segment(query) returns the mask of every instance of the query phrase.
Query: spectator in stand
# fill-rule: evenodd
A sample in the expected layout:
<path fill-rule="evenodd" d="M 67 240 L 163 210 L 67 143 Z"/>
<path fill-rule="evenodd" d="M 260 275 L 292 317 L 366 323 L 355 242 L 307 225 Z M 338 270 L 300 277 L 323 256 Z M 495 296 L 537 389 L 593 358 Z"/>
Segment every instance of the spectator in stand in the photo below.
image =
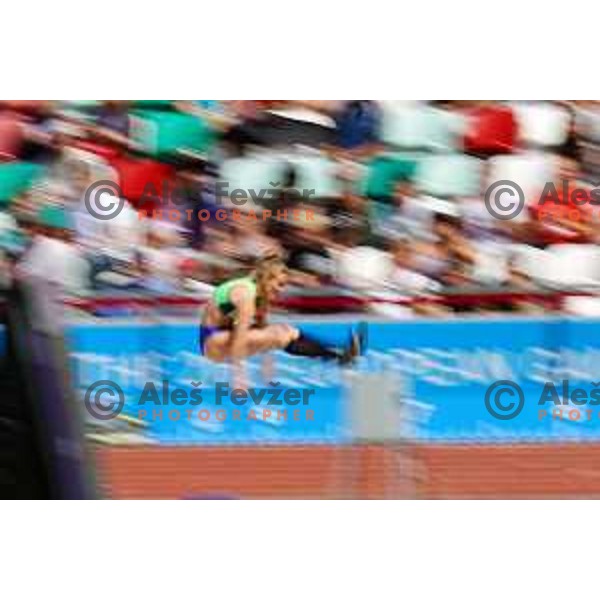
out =
<path fill-rule="evenodd" d="M 544 303 L 538 300 L 531 300 L 525 295 L 518 296 L 509 298 L 498 307 L 499 310 L 527 314 L 542 314 L 550 309 L 550 306 L 544 306 Z M 508 269 L 508 277 L 504 287 L 508 292 L 513 293 L 525 294 L 535 290 L 535 285 L 527 274 L 517 266 L 514 259 L 509 262 Z"/>
<path fill-rule="evenodd" d="M 142 276 L 141 284 L 143 289 L 154 294 L 174 294 L 181 291 L 183 279 L 180 267 L 186 256 L 180 251 L 181 233 L 177 227 L 163 222 L 155 221 L 148 228 L 146 245 L 140 248 L 140 265 Z"/>
<path fill-rule="evenodd" d="M 474 252 L 463 231 L 463 223 L 459 217 L 443 213 L 436 213 L 433 218 L 433 224 L 430 238 L 415 243 L 417 254 L 417 268 L 432 279 L 442 281 L 452 266 L 458 263 L 465 263 L 473 264 L 475 260 Z"/>
<path fill-rule="evenodd" d="M 413 240 L 407 237 L 396 239 L 390 243 L 390 250 L 393 262 L 393 266 L 386 278 L 384 284 L 386 291 L 385 295 L 390 295 L 394 302 L 380 304 L 375 307 L 377 312 L 393 318 L 407 318 L 417 315 L 435 316 L 449 313 L 443 305 L 434 301 L 435 296 L 443 287 L 437 282 L 417 271 Z M 404 300 L 404 304 L 399 303 L 398 300 Z"/>
<path fill-rule="evenodd" d="M 71 294 L 78 294 L 89 289 L 90 281 L 90 265 L 73 241 L 72 226 L 69 220 L 69 213 L 61 207 L 49 205 L 41 207 L 37 215 L 37 223 L 31 243 L 21 258 L 18 268 L 20 277 L 28 280 L 36 289 L 36 296 L 41 299 L 51 297 L 59 301 L 61 297 Z M 48 322 L 54 322 L 64 312 L 61 308 Z"/>
<path fill-rule="evenodd" d="M 92 216 L 85 205 L 84 198 L 85 193 L 89 186 L 95 182 L 95 177 L 87 164 L 73 161 L 68 163 L 63 173 L 62 200 L 69 214 L 74 231 L 75 240 L 86 252 L 95 253 L 102 253 L 103 249 L 111 244 L 111 239 L 108 233 L 108 221 L 100 220 Z M 105 192 L 99 201 L 104 203 L 106 198 L 110 199 Z M 93 198 L 92 203 L 97 201 Z"/>
<path fill-rule="evenodd" d="M 402 294 L 435 293 L 441 289 L 440 284 L 432 279 L 418 272 L 415 265 L 415 256 L 413 244 L 411 239 L 407 237 L 398 239 L 391 244 L 390 248 L 393 260 L 394 267 L 387 280 L 387 285 Z"/>
<path fill-rule="evenodd" d="M 6 109 L 0 107 L 0 162 L 11 161 L 20 156 L 22 147 L 24 142 L 24 120 L 22 116 L 10 110 Z"/>
<path fill-rule="evenodd" d="M 133 145 L 130 139 L 130 133 L 131 121 L 129 113 L 130 105 L 129 101 L 116 101 L 112 100 L 103 102 L 96 110 L 94 126 L 88 128 L 89 135 L 96 141 L 107 145 L 116 146 L 120 148 L 131 148 Z"/>
<path fill-rule="evenodd" d="M 21 152 L 21 160 L 35 162 L 50 166 L 60 158 L 63 140 L 60 131 L 60 121 L 56 118 L 54 103 L 50 102 L 42 102 L 35 112 L 34 110 L 23 125 L 24 142 Z"/>
<path fill-rule="evenodd" d="M 334 266 L 331 250 L 334 245 L 330 235 L 330 220 L 325 213 L 323 207 L 317 206 L 311 206 L 312 218 L 288 223 L 288 228 L 282 242 L 285 253 L 287 266 L 294 272 L 294 282 L 313 287 L 319 283 L 325 284 L 332 278 Z M 302 214 L 306 216 L 305 210 L 309 207 L 304 205 Z"/>
<path fill-rule="evenodd" d="M 432 210 L 426 206 L 424 202 L 419 196 L 413 182 L 405 178 L 395 183 L 391 197 L 387 206 L 380 207 L 380 211 L 372 216 L 372 227 L 375 235 L 385 240 L 393 240 L 410 236 L 420 238 L 427 237 L 431 227 L 433 214 Z"/>
<path fill-rule="evenodd" d="M 244 219 L 243 221 L 233 222 L 237 257 L 252 264 L 259 258 L 267 254 L 281 254 L 281 247 L 275 239 L 267 235 L 264 221 L 258 217 L 255 219 Z"/>
<path fill-rule="evenodd" d="M 561 152 L 566 156 L 573 158 L 580 163 L 580 171 L 584 180 L 590 183 L 596 183 L 600 178 L 600 101 L 571 101 L 563 103 L 573 112 L 573 120 L 569 138 L 569 148 L 573 150 L 569 153 Z"/>
<path fill-rule="evenodd" d="M 199 215 L 200 210 L 212 208 L 205 201 L 206 194 L 205 183 L 205 176 L 202 172 L 202 166 L 190 163 L 178 169 L 172 187 L 172 191 L 166 199 L 164 198 L 161 206 L 163 215 L 170 215 L 174 214 L 178 216 L 177 223 L 184 234 L 186 244 L 193 248 L 200 248 L 204 240 L 204 224 Z M 175 222 L 170 216 L 169 222 Z"/>
<path fill-rule="evenodd" d="M 589 193 L 589 187 L 582 182 L 578 163 L 571 158 L 561 157 L 558 160 L 558 176 L 554 182 L 549 182 L 529 206 L 529 227 L 528 238 L 530 242 L 541 247 L 545 247 L 552 244 L 569 243 L 591 243 L 598 240 L 597 231 L 598 227 L 594 218 L 592 200 Z"/>
<path fill-rule="evenodd" d="M 365 149 L 377 144 L 380 138 L 381 116 L 381 111 L 376 102 L 367 100 L 346 101 L 334 115 L 337 129 L 337 144 L 342 148 L 349 150 Z"/>
<path fill-rule="evenodd" d="M 359 244 L 364 244 L 368 242 L 370 237 L 369 217 L 368 210 L 368 199 L 356 193 L 351 186 L 346 185 L 342 194 L 339 198 L 335 198 L 326 204 L 327 215 L 331 223 L 331 230 L 334 237 L 339 237 L 345 231 L 351 231 L 352 238 Z"/>
<path fill-rule="evenodd" d="M 200 118 L 204 120 L 217 130 L 224 131 L 233 126 L 236 122 L 237 118 L 228 103 L 212 100 L 194 100 L 190 101 L 179 101 L 175 102 L 175 107 L 180 111 Z"/>

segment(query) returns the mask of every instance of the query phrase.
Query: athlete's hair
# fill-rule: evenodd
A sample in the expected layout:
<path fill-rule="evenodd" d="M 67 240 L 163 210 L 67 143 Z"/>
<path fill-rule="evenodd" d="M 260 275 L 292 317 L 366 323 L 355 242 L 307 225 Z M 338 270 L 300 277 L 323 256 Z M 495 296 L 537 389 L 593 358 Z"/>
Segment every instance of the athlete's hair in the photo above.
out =
<path fill-rule="evenodd" d="M 267 283 L 274 274 L 282 270 L 286 273 L 287 267 L 279 254 L 271 253 L 260 258 L 255 265 L 254 274 L 257 285 L 256 305 L 260 312 L 268 310 L 268 300 L 265 287 Z"/>
<path fill-rule="evenodd" d="M 269 253 L 260 258 L 255 265 L 255 272 L 257 281 L 266 281 L 274 272 L 281 270 L 288 270 L 281 256 L 276 253 Z"/>

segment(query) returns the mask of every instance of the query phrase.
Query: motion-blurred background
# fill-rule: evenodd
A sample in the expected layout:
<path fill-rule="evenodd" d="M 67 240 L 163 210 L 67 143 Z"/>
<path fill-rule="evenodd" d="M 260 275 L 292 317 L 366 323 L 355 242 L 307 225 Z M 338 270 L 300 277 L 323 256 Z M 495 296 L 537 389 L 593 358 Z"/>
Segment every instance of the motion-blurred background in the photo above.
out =
<path fill-rule="evenodd" d="M 131 396 L 147 378 L 189 381 L 190 377 L 217 380 L 222 372 L 196 355 L 195 330 L 201 304 L 217 283 L 245 269 L 266 252 L 280 252 L 292 271 L 292 283 L 278 306 L 278 318 L 308 321 L 314 327 L 333 331 L 363 319 L 371 324 L 370 351 L 350 378 L 316 365 L 276 358 L 276 370 L 289 386 L 308 381 L 320 388 L 323 409 L 315 424 L 240 427 L 176 422 L 146 423 L 127 411 L 109 423 L 86 423 L 88 438 L 94 449 L 103 494 L 115 497 L 339 497 L 576 496 L 600 494 L 596 472 L 598 423 L 586 428 L 538 421 L 533 413 L 499 424 L 482 412 L 485 387 L 500 378 L 529 382 L 542 361 L 544 371 L 595 381 L 596 318 L 600 313 L 600 210 L 589 205 L 543 218 L 536 202 L 549 182 L 561 192 L 578 187 L 592 192 L 600 181 L 600 101 L 415 101 L 8 101 L 0 103 L 0 278 L 6 290 L 24 272 L 46 282 L 56 319 L 65 327 L 73 390 L 80 395 L 96 379 L 115 379 Z M 525 193 L 525 207 L 515 219 L 500 220 L 487 211 L 484 196 L 490 184 L 503 180 L 515 181 Z M 96 219 L 85 204 L 86 190 L 104 180 L 116 183 L 126 205 L 114 219 Z M 220 193 L 220 181 L 232 189 L 271 190 L 262 200 L 239 205 Z M 259 386 L 260 368 L 257 360 L 253 374 Z M 312 190 L 306 199 L 293 190 Z"/>

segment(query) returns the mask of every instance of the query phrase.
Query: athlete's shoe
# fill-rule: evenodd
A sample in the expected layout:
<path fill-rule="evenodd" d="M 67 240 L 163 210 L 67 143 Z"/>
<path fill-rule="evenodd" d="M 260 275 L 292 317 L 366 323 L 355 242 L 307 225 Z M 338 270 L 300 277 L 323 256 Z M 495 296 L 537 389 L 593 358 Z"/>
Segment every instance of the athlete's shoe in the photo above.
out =
<path fill-rule="evenodd" d="M 351 335 L 349 343 L 347 347 L 340 355 L 338 360 L 340 365 L 344 366 L 353 364 L 356 359 L 361 353 L 361 338 L 359 334 L 354 331 Z"/>
<path fill-rule="evenodd" d="M 359 336 L 360 346 L 360 354 L 363 355 L 366 353 L 368 345 L 368 324 L 362 320 L 358 325 L 357 332 Z"/>

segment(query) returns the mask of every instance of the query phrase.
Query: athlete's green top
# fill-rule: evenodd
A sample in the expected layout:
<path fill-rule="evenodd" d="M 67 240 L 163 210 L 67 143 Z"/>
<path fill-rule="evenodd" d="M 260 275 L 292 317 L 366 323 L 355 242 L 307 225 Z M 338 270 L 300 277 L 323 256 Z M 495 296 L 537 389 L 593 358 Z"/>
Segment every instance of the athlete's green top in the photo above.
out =
<path fill-rule="evenodd" d="M 256 294 L 256 282 L 252 277 L 248 276 L 233 279 L 225 282 L 220 285 L 214 290 L 213 297 L 215 304 L 225 316 L 232 316 L 232 314 L 237 309 L 231 300 L 231 293 L 234 287 L 239 286 L 244 286 L 254 297 Z"/>

